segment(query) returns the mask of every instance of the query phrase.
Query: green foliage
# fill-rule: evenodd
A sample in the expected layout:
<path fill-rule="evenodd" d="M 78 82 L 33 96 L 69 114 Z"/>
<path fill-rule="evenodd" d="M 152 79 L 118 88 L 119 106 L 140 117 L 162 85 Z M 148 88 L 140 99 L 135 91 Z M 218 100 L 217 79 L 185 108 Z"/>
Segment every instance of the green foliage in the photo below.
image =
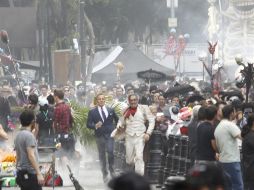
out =
<path fill-rule="evenodd" d="M 144 41 L 143 37 L 149 27 L 151 32 L 162 32 L 167 30 L 167 16 L 168 18 L 166 7 L 166 0 L 160 0 L 156 1 L 152 0 L 102 0 L 89 0 L 86 6 L 87 13 L 93 24 L 96 37 L 97 37 L 97 43 L 101 43 L 99 41 L 105 40 L 115 43 L 118 38 L 120 42 L 126 42 L 130 33 L 134 34 L 135 40 L 139 40 Z"/>
<path fill-rule="evenodd" d="M 78 37 L 77 32 L 77 26 L 79 18 L 79 0 L 40 0 L 42 1 L 38 1 L 37 8 L 37 15 L 38 25 L 44 26 L 47 22 L 46 15 L 49 14 L 49 18 L 48 22 L 50 23 L 50 36 L 52 45 L 54 49 L 67 49 L 71 48 L 72 44 L 72 40 L 74 37 Z M 48 13 L 47 12 L 48 9 Z"/>
<path fill-rule="evenodd" d="M 143 37 L 149 27 L 150 32 L 162 32 L 167 30 L 167 16 L 168 10 L 166 9 L 165 0 L 156 0 L 158 1 L 150 0 L 85 0 L 85 10 L 93 25 L 97 44 L 101 44 L 106 41 L 116 43 L 119 38 L 119 42 L 127 42 L 129 34 L 134 34 L 136 40 L 144 41 Z M 51 42 L 55 49 L 63 49 L 70 48 L 72 44 L 72 37 L 78 37 L 77 33 L 78 33 L 76 25 L 79 23 L 79 4 L 80 0 L 49 0 L 47 5 L 46 1 L 38 1 L 38 6 L 37 10 L 42 13 L 37 15 L 37 19 L 42 21 L 42 24 L 46 22 L 45 16 L 47 8 L 49 11 L 49 16 L 50 28 Z"/>
<path fill-rule="evenodd" d="M 73 132 L 75 136 L 79 137 L 81 144 L 86 146 L 87 145 L 94 145 L 95 143 L 94 131 L 90 129 L 89 130 L 86 126 L 88 116 L 89 108 L 80 106 L 79 104 L 75 102 L 71 102 L 72 114 L 72 115 L 74 119 L 74 123 Z M 118 116 L 120 117 L 122 111 L 125 106 L 125 104 L 120 102 L 113 102 L 113 99 L 109 97 L 106 97 L 106 105 L 109 107 L 113 108 Z"/>
<path fill-rule="evenodd" d="M 87 120 L 88 116 L 89 108 L 80 106 L 75 102 L 71 102 L 72 114 L 74 121 L 74 123 L 73 132 L 75 136 L 79 137 L 80 141 L 82 145 L 94 145 L 95 141 L 94 134 L 94 132 L 86 127 Z"/>

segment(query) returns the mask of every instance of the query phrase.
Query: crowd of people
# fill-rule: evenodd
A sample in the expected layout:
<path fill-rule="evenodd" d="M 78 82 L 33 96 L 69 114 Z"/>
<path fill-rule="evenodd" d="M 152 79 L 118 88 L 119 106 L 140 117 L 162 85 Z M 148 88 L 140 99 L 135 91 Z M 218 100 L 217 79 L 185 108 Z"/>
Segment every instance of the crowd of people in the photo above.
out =
<path fill-rule="evenodd" d="M 76 140 L 71 131 L 74 122 L 71 112 L 70 102 L 74 101 L 83 106 L 89 107 L 89 111 L 86 125 L 89 129 L 94 130 L 103 180 L 106 184 L 109 180 L 108 173 L 112 179 L 116 176 L 114 169 L 114 140 L 123 135 L 125 142 L 127 170 L 132 170 L 143 176 L 145 172 L 144 147 L 149 140 L 154 130 L 159 130 L 162 134 L 163 152 L 167 153 L 166 143 L 169 135 L 185 135 L 189 137 L 190 158 L 193 165 L 214 165 L 222 170 L 225 178 L 225 184 L 218 186 L 224 189 L 254 189 L 253 177 L 254 169 L 254 142 L 253 137 L 254 107 L 252 103 L 244 104 L 242 94 L 239 90 L 231 89 L 213 94 L 200 92 L 202 91 L 181 89 L 179 84 L 175 84 L 179 90 L 169 94 L 171 88 L 167 84 L 149 85 L 143 83 L 123 84 L 116 83 L 110 86 L 104 83 L 86 86 L 86 93 L 83 86 L 72 86 L 69 82 L 66 86 L 52 86 L 51 90 L 47 84 L 37 85 L 33 84 L 21 91 L 6 85 L 1 88 L 0 111 L 0 119 L 2 127 L 0 130 L 1 142 L 8 138 L 9 124 L 12 115 L 10 107 L 22 106 L 26 110 L 31 111 L 35 117 L 24 120 L 24 114 L 30 114 L 30 112 L 23 112 L 20 116 L 21 125 L 33 134 L 34 138 L 27 143 L 28 138 L 20 138 L 18 134 L 15 141 L 22 141 L 34 151 L 37 141 L 39 146 L 51 146 L 56 144 L 56 140 L 62 144 L 57 153 L 63 163 L 68 164 L 69 160 L 74 156 Z M 18 174 L 24 175 L 23 166 L 27 168 L 27 157 L 23 158 L 24 147 L 20 147 L 19 142 L 14 144 L 17 154 Z M 107 99 L 121 104 L 122 112 L 117 114 L 116 110 L 106 104 Z M 28 156 L 32 169 L 32 174 L 38 174 L 37 168 L 31 158 L 37 158 L 36 150 L 33 156 Z M 37 182 L 41 183 L 41 176 L 37 175 Z M 22 129 L 20 133 L 25 133 Z"/>

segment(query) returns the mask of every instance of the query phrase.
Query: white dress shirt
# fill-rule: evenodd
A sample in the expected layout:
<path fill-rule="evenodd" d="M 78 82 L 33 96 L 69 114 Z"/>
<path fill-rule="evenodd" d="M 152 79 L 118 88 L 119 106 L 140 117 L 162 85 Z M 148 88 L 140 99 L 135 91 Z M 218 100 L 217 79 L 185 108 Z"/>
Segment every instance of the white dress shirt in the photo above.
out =
<path fill-rule="evenodd" d="M 102 114 L 102 110 L 101 110 L 102 108 L 106 116 L 107 119 L 108 115 L 108 111 L 105 105 L 102 107 L 98 106 L 98 109 L 101 117 L 104 123 L 104 119 Z"/>

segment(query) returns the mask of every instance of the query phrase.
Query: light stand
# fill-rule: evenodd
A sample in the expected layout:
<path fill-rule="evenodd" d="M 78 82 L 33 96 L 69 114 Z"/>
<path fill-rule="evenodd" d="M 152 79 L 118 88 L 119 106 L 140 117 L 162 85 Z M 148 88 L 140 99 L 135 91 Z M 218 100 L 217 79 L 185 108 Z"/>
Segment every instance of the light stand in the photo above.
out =
<path fill-rule="evenodd" d="M 245 84 L 246 90 L 246 103 L 248 103 L 248 99 L 249 93 L 251 86 L 253 83 L 254 72 L 253 63 L 249 63 L 249 61 L 246 66 L 243 62 L 243 59 L 241 55 L 237 55 L 235 59 L 236 63 L 240 66 L 244 67 L 243 68 L 240 72 L 243 77 L 243 81 L 242 79 L 240 87 L 238 83 L 238 87 L 242 88 Z"/>

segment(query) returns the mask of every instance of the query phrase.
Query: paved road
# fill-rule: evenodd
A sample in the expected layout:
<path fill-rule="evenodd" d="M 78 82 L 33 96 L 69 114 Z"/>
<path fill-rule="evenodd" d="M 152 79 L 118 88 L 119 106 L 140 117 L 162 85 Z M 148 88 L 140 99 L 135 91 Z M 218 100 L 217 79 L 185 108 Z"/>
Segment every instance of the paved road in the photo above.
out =
<path fill-rule="evenodd" d="M 88 165 L 83 166 L 81 165 L 78 178 L 80 183 L 85 190 L 106 190 L 107 188 L 107 186 L 103 183 L 102 178 L 102 176 L 98 166 L 94 163 L 87 163 Z M 55 187 L 55 189 L 60 190 L 75 190 L 74 186 L 72 185 L 70 180 L 68 178 L 68 174 L 66 175 L 62 175 L 64 179 L 64 186 L 62 187 Z M 18 190 L 19 188 L 15 187 L 17 188 L 2 188 L 5 190 Z M 43 190 L 51 190 L 54 188 L 50 187 L 43 187 Z"/>
<path fill-rule="evenodd" d="M 107 185 L 103 183 L 102 176 L 100 169 L 98 158 L 98 155 L 95 147 L 85 148 L 81 146 L 78 149 L 80 152 L 82 156 L 82 161 L 76 166 L 72 166 L 71 168 L 74 174 L 74 177 L 76 177 L 84 189 L 85 190 L 108 190 Z M 60 167 L 56 164 L 56 169 L 63 179 L 63 187 L 55 187 L 56 190 L 75 190 L 74 185 L 73 187 L 72 183 L 69 178 L 69 173 L 65 167 L 65 171 L 62 171 Z M 51 155 L 48 153 L 44 154 L 46 155 L 40 154 L 40 161 L 44 161 L 51 160 Z M 6 190 L 18 190 L 19 188 L 17 187 L 13 188 L 7 187 L 1 189 Z M 54 188 L 50 187 L 43 187 L 43 190 L 51 190 Z M 13 142 L 9 143 L 13 145 Z M 11 136 L 14 137 L 13 133 Z M 78 173 L 76 172 L 77 170 L 78 168 Z M 156 188 L 151 188 L 154 189 Z"/>
<path fill-rule="evenodd" d="M 101 171 L 100 170 L 98 158 L 97 151 L 93 148 L 88 149 L 88 148 L 81 147 L 79 151 L 81 152 L 82 157 L 82 161 L 79 163 L 71 166 L 72 172 L 74 173 L 74 177 L 76 177 L 82 186 L 85 190 L 106 190 L 107 186 L 103 183 Z M 69 172 L 65 166 L 65 170 L 61 169 L 61 167 L 57 164 L 58 162 L 56 161 L 56 169 L 57 171 L 63 179 L 63 187 L 55 187 L 55 189 L 60 190 L 75 190 L 75 189 L 72 183 L 69 178 Z M 40 157 L 40 162 L 47 162 L 52 160 L 52 153 L 48 152 L 49 153 L 39 153 Z M 20 188 L 16 187 L 14 188 L 6 187 L 8 188 L 3 188 L 1 189 L 8 190 L 17 190 Z M 43 187 L 43 190 L 51 190 L 54 188 L 50 187 Z M 50 165 L 48 162 L 48 166 Z"/>

